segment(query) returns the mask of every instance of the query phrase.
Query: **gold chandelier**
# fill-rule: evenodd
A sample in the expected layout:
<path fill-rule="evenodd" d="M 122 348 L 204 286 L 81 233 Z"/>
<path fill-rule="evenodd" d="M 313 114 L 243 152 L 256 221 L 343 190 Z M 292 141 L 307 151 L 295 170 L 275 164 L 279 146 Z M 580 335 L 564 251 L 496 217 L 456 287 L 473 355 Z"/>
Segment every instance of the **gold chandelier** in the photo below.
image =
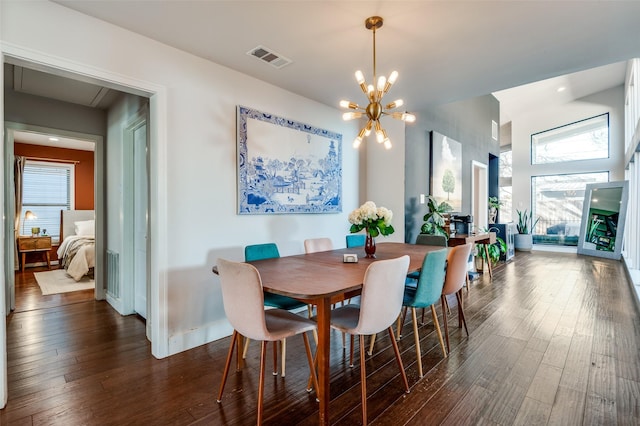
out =
<path fill-rule="evenodd" d="M 415 115 L 407 112 L 395 111 L 391 111 L 400 107 L 405 103 L 400 99 L 396 100 L 384 106 L 381 102 L 383 97 L 398 78 L 398 72 L 394 71 L 390 74 L 388 80 L 384 75 L 377 78 L 376 69 L 376 49 L 375 38 L 376 30 L 382 27 L 383 23 L 383 18 L 378 16 L 373 16 L 365 19 L 365 27 L 373 32 L 373 81 L 377 81 L 377 86 L 374 88 L 373 84 L 367 85 L 362 71 L 358 70 L 355 74 L 356 80 L 367 97 L 369 103 L 366 107 L 362 107 L 356 103 L 344 100 L 340 101 L 340 107 L 352 110 L 343 114 L 343 120 L 360 119 L 365 113 L 368 118 L 368 122 L 360 131 L 353 143 L 353 148 L 358 148 L 364 137 L 369 135 L 373 130 L 376 134 L 377 143 L 384 143 L 385 149 L 390 149 L 392 146 L 386 132 L 382 127 L 379 120 L 385 115 L 410 123 L 415 122 Z"/>

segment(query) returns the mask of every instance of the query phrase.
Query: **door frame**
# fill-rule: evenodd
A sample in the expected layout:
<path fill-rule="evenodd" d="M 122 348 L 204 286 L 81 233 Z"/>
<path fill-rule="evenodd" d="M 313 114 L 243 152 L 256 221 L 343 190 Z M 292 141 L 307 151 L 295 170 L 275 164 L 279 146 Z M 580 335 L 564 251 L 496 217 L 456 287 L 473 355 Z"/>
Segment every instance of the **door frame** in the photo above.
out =
<path fill-rule="evenodd" d="M 50 134 L 68 138 L 78 139 L 94 143 L 94 207 L 96 223 L 96 230 L 95 287 L 94 296 L 97 301 L 105 298 L 104 284 L 105 280 L 104 255 L 103 257 L 105 236 L 104 227 L 104 187 L 97 184 L 104 181 L 104 145 L 102 136 L 13 122 L 5 121 L 4 125 L 5 131 L 5 179 L 3 187 L 5 195 L 4 217 L 6 218 L 5 225 L 5 231 L 9 236 L 9 231 L 13 232 L 12 226 L 15 219 L 15 210 L 14 181 L 11 175 L 14 167 L 12 160 L 14 155 L 15 131 L 24 131 L 45 134 Z M 4 262 L 5 272 L 5 287 L 11 299 L 4 302 L 8 309 L 15 310 L 15 272 L 13 268 L 15 261 L 13 250 L 9 250 L 10 238 L 6 238 Z"/>
<path fill-rule="evenodd" d="M 151 352 L 154 357 L 163 358 L 169 355 L 168 322 L 168 282 L 167 205 L 167 99 L 167 89 L 163 85 L 88 65 L 64 58 L 22 47 L 9 43 L 0 43 L 0 62 L 7 62 L 70 77 L 150 98 L 149 129 L 149 162 L 150 186 L 149 201 L 150 209 L 149 238 L 152 243 L 149 255 L 150 284 L 149 317 L 147 322 L 151 330 Z M 6 321 L 0 321 L 0 408 L 5 407 L 7 400 Z M 0 290 L 0 313 L 6 316 L 5 292 Z M 0 86 L 0 114 L 4 122 L 4 88 Z M 0 161 L 0 182 L 4 188 L 4 163 Z M 4 198 L 0 197 L 0 210 L 5 211 Z M 0 276 L 4 276 L 4 260 L 0 265 Z M 4 247 L 0 244 L 0 257 L 5 258 Z M 0 149 L 4 152 L 4 144 L 0 144 Z M 4 234 L 4 223 L 0 231 Z"/>
<path fill-rule="evenodd" d="M 474 160 L 472 160 L 471 169 L 471 210 L 473 217 L 476 231 L 488 227 L 488 165 Z M 476 178 L 476 173 L 478 173 L 478 178 Z"/>

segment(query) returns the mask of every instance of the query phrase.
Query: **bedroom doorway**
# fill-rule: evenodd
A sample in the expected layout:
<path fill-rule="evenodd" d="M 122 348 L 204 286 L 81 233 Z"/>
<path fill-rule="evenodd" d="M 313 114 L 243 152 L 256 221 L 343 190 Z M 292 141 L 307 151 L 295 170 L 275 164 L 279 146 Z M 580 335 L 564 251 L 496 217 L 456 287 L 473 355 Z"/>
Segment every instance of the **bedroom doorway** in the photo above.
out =
<path fill-rule="evenodd" d="M 37 218 L 33 220 L 33 226 L 38 225 L 50 238 L 51 248 L 48 252 L 55 269 L 57 262 L 56 250 L 60 243 L 61 230 L 60 207 L 53 204 L 67 203 L 65 209 L 94 210 L 95 200 L 102 196 L 102 192 L 95 183 L 98 175 L 103 173 L 99 159 L 102 155 L 101 136 L 10 122 L 6 122 L 5 163 L 5 235 L 9 236 L 26 234 L 31 234 L 29 224 L 25 220 L 24 210 L 32 210 Z M 52 302 L 41 296 L 37 284 L 33 292 L 33 270 L 27 269 L 27 274 L 15 270 L 21 256 L 16 249 L 15 238 L 6 238 L 4 248 L 5 286 L 6 308 L 8 312 L 18 309 L 33 309 L 41 304 L 49 306 Z M 23 157 L 33 185 L 25 183 L 25 205 L 21 206 L 19 216 L 16 211 L 14 154 Z M 92 294 L 95 299 L 105 298 L 102 290 L 103 280 L 101 259 L 96 258 L 94 273 L 95 288 Z M 32 256 L 38 253 L 26 253 L 27 266 L 37 267 L 48 264 L 42 262 L 45 256 Z M 66 197 L 58 192 L 50 193 L 43 189 L 54 182 L 49 179 L 57 179 L 61 189 L 68 187 Z M 97 214 L 96 240 L 101 247 L 104 236 L 101 228 L 102 214 Z M 31 294 L 16 294 L 16 279 L 18 275 L 25 287 L 18 287 Z M 62 305 L 66 297 L 60 297 Z M 16 304 L 17 297 L 21 303 Z"/>

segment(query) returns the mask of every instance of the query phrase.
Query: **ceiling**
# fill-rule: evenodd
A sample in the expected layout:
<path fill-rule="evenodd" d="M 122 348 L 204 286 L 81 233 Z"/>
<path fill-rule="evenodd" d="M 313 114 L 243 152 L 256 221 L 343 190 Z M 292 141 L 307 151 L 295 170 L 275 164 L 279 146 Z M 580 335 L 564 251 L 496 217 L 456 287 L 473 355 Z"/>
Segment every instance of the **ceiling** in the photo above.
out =
<path fill-rule="evenodd" d="M 378 74 L 388 75 L 394 68 L 401 75 L 387 97 L 404 98 L 406 109 L 417 111 L 430 106 L 497 92 L 505 112 L 512 107 L 515 115 L 528 105 L 515 103 L 526 92 L 499 92 L 505 89 L 640 57 L 640 26 L 636 23 L 640 12 L 640 1 L 513 1 L 325 1 L 303 0 L 276 1 L 162 0 L 115 1 L 55 0 L 60 4 L 225 66 L 330 106 L 335 106 L 344 98 L 361 103 L 366 101 L 353 76 L 356 69 L 361 69 L 369 82 L 372 76 L 372 32 L 364 28 L 364 20 L 371 15 L 383 16 L 385 25 L 376 32 Z M 608 74 L 603 69 L 597 77 L 578 78 L 573 88 L 572 79 L 567 80 L 564 96 L 582 96 L 600 90 L 603 84 L 622 84 L 621 64 Z M 290 64 L 278 69 L 246 53 L 259 45 L 264 46 L 291 60 Z M 535 86 L 532 94 L 539 94 L 537 101 L 550 99 L 539 92 L 543 86 Z M 582 87 L 584 81 L 590 82 L 595 90 Z"/>
<path fill-rule="evenodd" d="M 640 26 L 634 25 L 633 18 L 640 13 L 640 2 L 530 1 L 407 1 L 259 1 L 166 0 L 127 1 L 60 1 L 56 2 L 205 58 L 325 104 L 335 107 L 341 98 L 364 104 L 364 98 L 353 77 L 354 70 L 362 69 L 369 81 L 372 76 L 372 33 L 364 27 L 364 18 L 374 14 L 382 15 L 386 22 L 376 35 L 377 71 L 388 75 L 393 68 L 401 75 L 387 97 L 404 98 L 406 109 L 416 111 L 430 106 L 492 93 L 501 103 L 501 124 L 510 121 L 525 113 L 574 100 L 623 84 L 626 71 L 626 60 L 640 55 Z M 107 110 L 119 92 L 99 86 L 5 63 L 5 87 L 21 92 Z M 278 69 L 246 53 L 259 45 L 269 48 L 293 62 Z M 57 145 L 41 135 L 23 136 L 26 143 Z"/>

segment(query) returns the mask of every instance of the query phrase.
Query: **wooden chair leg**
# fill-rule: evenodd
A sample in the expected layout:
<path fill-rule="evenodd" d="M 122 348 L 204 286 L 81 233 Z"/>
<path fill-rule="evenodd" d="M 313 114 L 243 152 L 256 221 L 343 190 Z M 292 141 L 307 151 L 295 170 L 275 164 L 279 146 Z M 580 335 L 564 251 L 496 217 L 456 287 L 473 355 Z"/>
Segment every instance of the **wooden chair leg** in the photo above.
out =
<path fill-rule="evenodd" d="M 422 312 L 421 323 L 420 325 L 424 325 L 425 309 L 426 308 L 422 308 Z"/>
<path fill-rule="evenodd" d="M 346 335 L 343 331 L 342 333 L 342 345 L 343 349 L 346 349 Z"/>
<path fill-rule="evenodd" d="M 244 338 L 244 345 L 242 353 L 242 358 L 245 359 L 246 359 L 246 355 L 248 350 L 250 339 L 248 338 Z"/>
<path fill-rule="evenodd" d="M 448 329 L 447 313 L 447 309 L 445 307 L 446 302 L 446 298 L 445 295 L 441 295 L 441 300 L 443 315 L 443 320 L 445 331 L 445 337 L 446 341 L 447 353 L 450 353 L 450 347 Z"/>
<path fill-rule="evenodd" d="M 310 373 L 307 386 L 307 392 L 311 392 L 313 389 L 313 378 L 311 373 Z M 317 349 L 313 359 L 313 364 L 314 372 L 317 367 L 317 358 L 318 354 Z M 316 388 L 317 389 L 318 389 L 317 385 Z"/>
<path fill-rule="evenodd" d="M 361 377 L 361 391 L 362 409 L 362 413 L 363 425 L 367 425 L 367 405 L 366 401 L 367 397 L 366 392 L 366 379 L 365 346 L 365 342 L 364 335 L 359 335 L 360 355 L 360 359 L 361 365 L 360 369 Z"/>
<path fill-rule="evenodd" d="M 461 321 L 464 326 L 465 331 L 467 335 L 469 337 L 469 333 L 467 327 L 466 320 L 464 316 L 464 314 L 462 302 L 462 297 L 459 293 L 456 293 L 458 300 L 458 308 Z"/>
<path fill-rule="evenodd" d="M 258 426 L 262 424 L 263 407 L 264 387 L 264 377 L 266 360 L 267 342 L 263 340 L 261 347 L 261 360 L 260 365 L 259 388 L 258 397 L 257 422 Z M 278 343 L 274 341 L 274 347 Z"/>
<path fill-rule="evenodd" d="M 319 400 L 320 394 L 315 368 L 315 363 L 312 357 L 309 342 L 306 333 L 302 333 L 303 341 L 304 341 L 307 358 L 309 365 L 312 385 L 316 390 L 316 395 Z M 307 391 L 309 391 L 312 389 L 309 385 Z"/>
<path fill-rule="evenodd" d="M 233 353 L 234 346 L 235 346 L 238 334 L 237 331 L 234 330 L 232 337 L 231 343 L 229 347 L 228 355 L 226 361 L 221 383 L 217 400 L 218 403 L 221 403 L 221 400 L 227 377 L 230 366 Z"/>
<path fill-rule="evenodd" d="M 281 342 L 281 377 L 285 378 L 285 366 L 286 360 L 285 362 L 286 352 L 286 339 L 282 339 Z"/>
<path fill-rule="evenodd" d="M 440 344 L 445 358 L 447 357 L 447 352 L 444 343 L 442 334 L 437 317 L 436 308 L 435 310 L 435 305 L 431 305 L 431 309 L 434 326 L 437 333 Z"/>
<path fill-rule="evenodd" d="M 407 378 L 406 373 L 404 369 L 399 350 L 394 336 L 392 327 L 389 327 L 388 330 L 389 336 L 391 340 L 395 355 L 398 366 L 405 386 L 406 393 L 410 393 L 410 391 Z"/>
<path fill-rule="evenodd" d="M 277 368 L 277 347 L 278 343 L 279 342 L 275 341 L 273 343 L 273 369 L 272 374 L 276 377 L 278 373 Z"/>
<path fill-rule="evenodd" d="M 244 350 L 244 336 L 238 333 L 236 341 L 237 350 L 236 351 L 237 360 L 236 361 L 236 371 L 240 371 L 243 367 L 244 362 L 244 358 L 243 354 Z"/>
<path fill-rule="evenodd" d="M 399 314 L 397 320 L 397 327 L 396 336 L 399 341 L 401 337 L 402 325 L 402 314 Z"/>
<path fill-rule="evenodd" d="M 420 338 L 418 332 L 416 309 L 412 307 L 412 316 L 414 333 L 414 337 L 416 349 L 416 353 L 419 373 L 419 377 L 422 378 L 423 376 L 423 371 L 421 357 Z"/>
<path fill-rule="evenodd" d="M 352 335 L 350 335 L 350 355 L 349 366 L 352 367 L 354 366 L 353 360 L 354 342 L 354 336 Z"/>
<path fill-rule="evenodd" d="M 376 339 L 376 335 L 375 334 L 371 336 L 370 344 L 368 352 L 368 355 L 371 356 L 373 351 L 374 345 Z"/>

